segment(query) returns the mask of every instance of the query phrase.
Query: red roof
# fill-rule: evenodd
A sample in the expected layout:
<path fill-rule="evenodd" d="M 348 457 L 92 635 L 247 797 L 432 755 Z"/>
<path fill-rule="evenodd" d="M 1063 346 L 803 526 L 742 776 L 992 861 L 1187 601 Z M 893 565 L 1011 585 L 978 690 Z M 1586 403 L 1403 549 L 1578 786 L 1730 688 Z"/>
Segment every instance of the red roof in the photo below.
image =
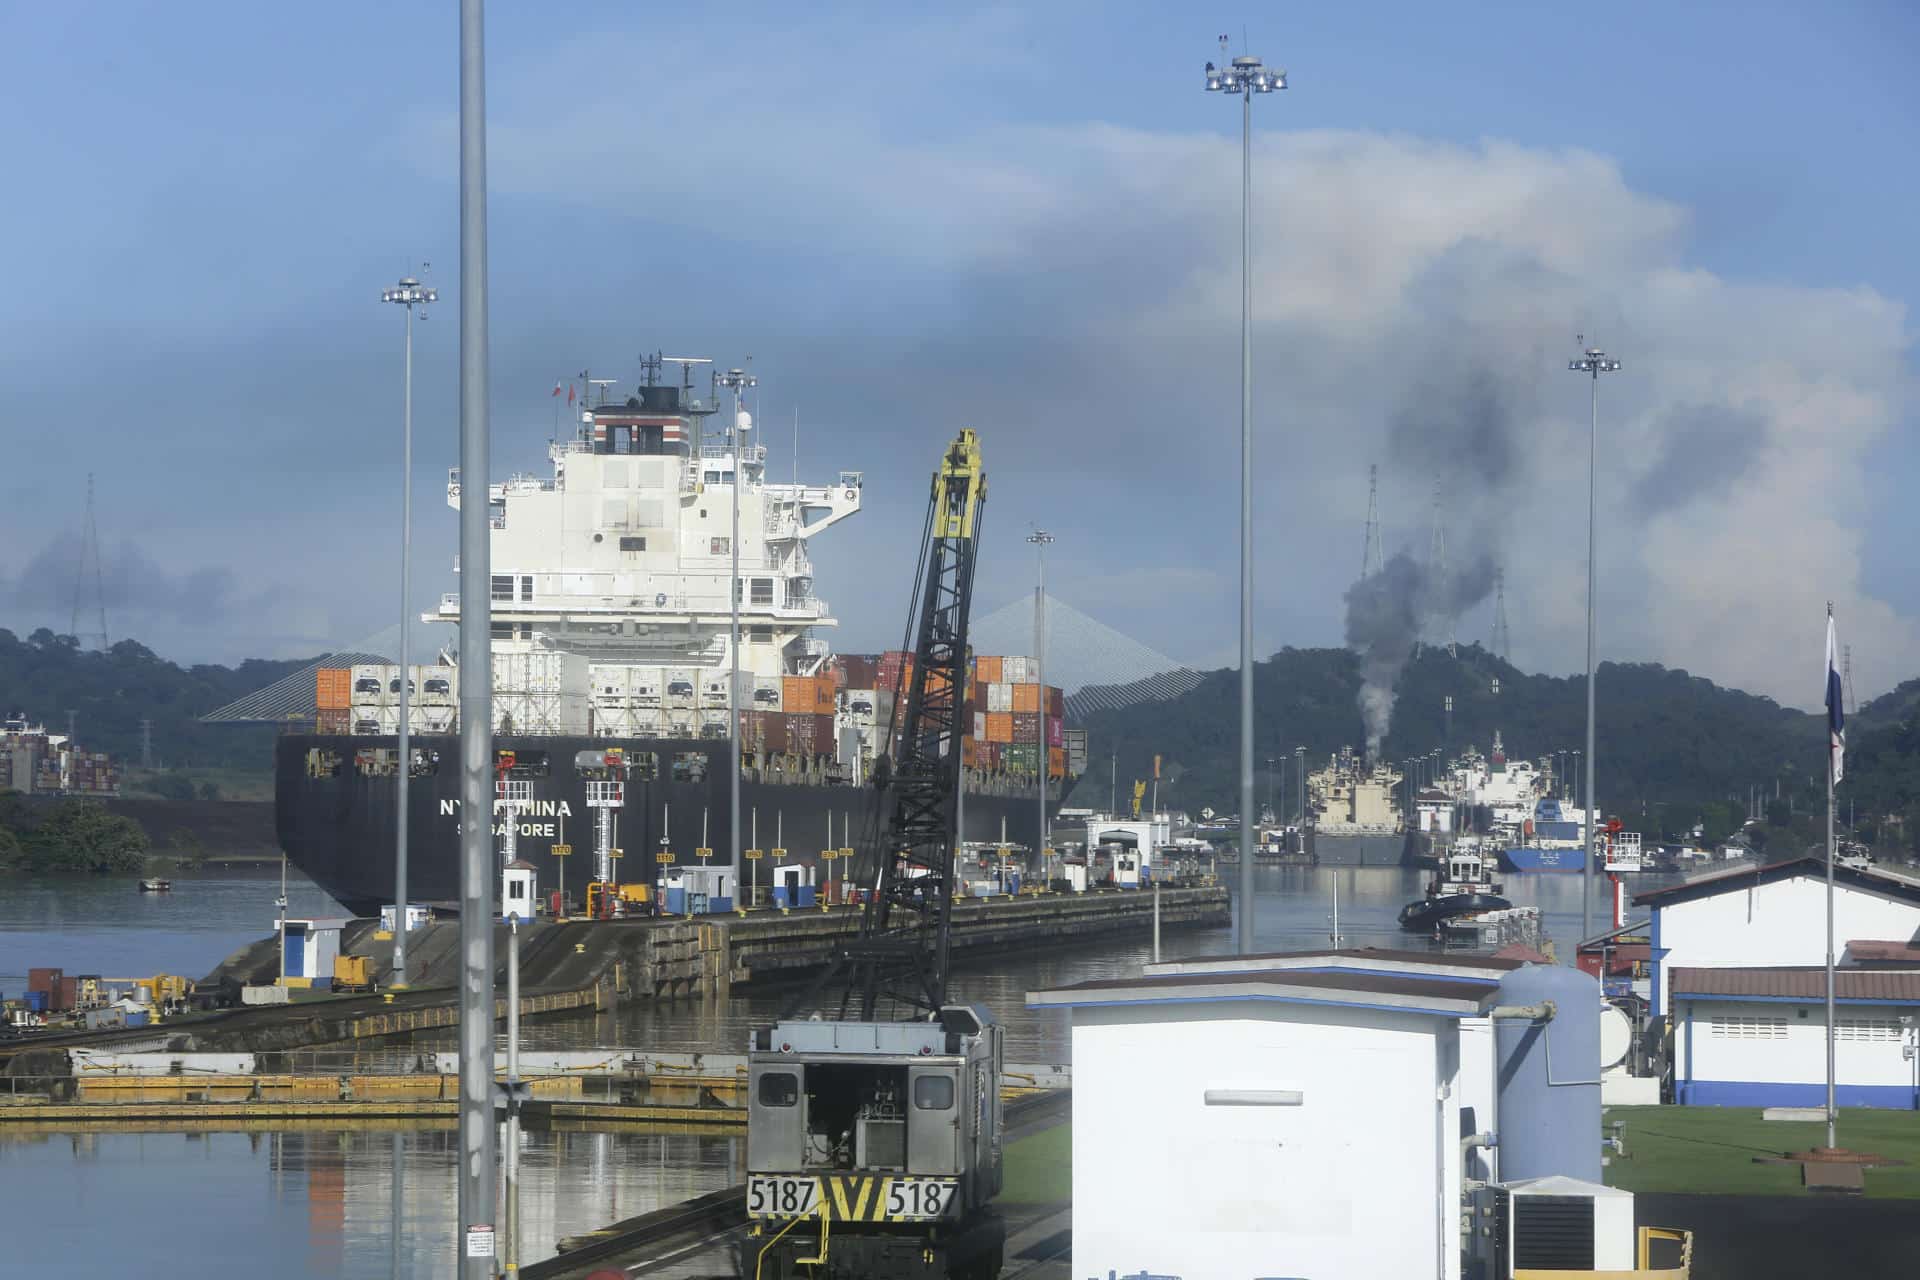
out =
<path fill-rule="evenodd" d="M 1809 966 L 1805 967 L 1730 967 L 1722 968 L 1678 967 L 1672 972 L 1672 991 L 1677 996 L 1771 997 L 1813 1000 L 1825 999 L 1825 968 Z M 1835 993 L 1837 999 L 1911 1002 L 1920 1004 L 1920 970 L 1875 970 L 1835 969 Z"/>
<path fill-rule="evenodd" d="M 1884 963 L 1888 962 L 1911 963 L 1920 967 L 1920 943 L 1896 940 L 1850 940 L 1845 945 L 1845 952 L 1857 962 Z"/>

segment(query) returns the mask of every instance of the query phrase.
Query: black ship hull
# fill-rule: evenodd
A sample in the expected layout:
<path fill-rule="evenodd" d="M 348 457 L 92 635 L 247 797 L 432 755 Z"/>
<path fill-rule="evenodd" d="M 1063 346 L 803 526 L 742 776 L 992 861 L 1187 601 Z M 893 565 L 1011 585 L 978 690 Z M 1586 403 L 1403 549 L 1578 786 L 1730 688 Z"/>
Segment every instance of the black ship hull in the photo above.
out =
<path fill-rule="evenodd" d="M 725 741 L 496 735 L 495 751 L 515 751 L 519 775 L 531 782 L 531 803 L 517 818 L 517 857 L 534 865 L 542 896 L 563 886 L 578 902 L 594 872 L 595 816 L 574 763 L 577 752 L 622 747 L 631 756 L 650 751 L 660 759 L 655 781 L 629 780 L 615 815 L 614 844 L 625 851 L 617 875 L 624 882 L 647 882 L 646 859 L 667 844 L 679 866 L 698 865 L 696 847 L 715 849 L 714 866 L 727 865 L 730 846 L 729 746 Z M 275 831 L 289 861 L 355 914 L 370 915 L 395 899 L 394 864 L 398 814 L 398 780 L 393 772 L 363 768 L 364 753 L 398 754 L 394 736 L 293 735 L 277 739 Z M 787 862 L 813 863 L 822 849 L 858 844 L 876 799 L 872 787 L 762 777 L 741 782 L 742 847 L 787 848 Z M 451 906 L 459 901 L 459 839 L 462 823 L 457 736 L 414 735 L 410 745 L 433 766 L 411 777 L 407 805 L 410 902 Z M 1009 787 L 1003 792 L 967 791 L 964 804 L 965 839 L 1032 846 L 1038 833 L 1038 806 L 1033 792 L 1017 793 Z M 771 854 L 756 874 L 763 890 L 771 881 Z M 494 817 L 492 847 L 500 849 L 504 824 Z M 554 857 L 552 847 L 563 842 L 575 851 L 571 857 Z"/>
<path fill-rule="evenodd" d="M 1505 898 L 1489 893 L 1472 892 L 1433 896 L 1409 903 L 1399 913 L 1399 925 L 1409 932 L 1431 932 L 1449 919 L 1483 911 L 1509 908 L 1512 904 Z"/>

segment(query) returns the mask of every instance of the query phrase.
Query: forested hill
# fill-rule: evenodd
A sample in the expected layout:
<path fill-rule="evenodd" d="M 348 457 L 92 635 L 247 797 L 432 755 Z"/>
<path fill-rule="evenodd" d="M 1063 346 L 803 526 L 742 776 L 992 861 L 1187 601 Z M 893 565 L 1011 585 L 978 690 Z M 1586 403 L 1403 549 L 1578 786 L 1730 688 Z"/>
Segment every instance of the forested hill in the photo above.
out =
<path fill-rule="evenodd" d="M 197 717 L 221 705 L 262 688 L 313 660 L 247 660 L 234 668 L 217 665 L 183 667 L 162 659 L 134 640 L 121 640 L 106 651 L 80 649 L 74 639 L 41 628 L 25 639 L 0 628 L 0 715 L 20 712 L 54 732 L 66 732 L 69 711 L 74 713 L 77 739 L 84 749 L 108 752 L 127 766 L 140 760 L 141 720 L 151 720 L 155 762 L 171 768 L 211 768 L 270 769 L 274 730 L 270 727 L 203 725 Z"/>
<path fill-rule="evenodd" d="M 1605 664 L 1597 675 L 1600 801 L 1609 812 L 1651 818 L 1647 826 L 1675 831 L 1704 815 L 1723 819 L 1735 796 L 1743 813 L 1748 786 L 1776 779 L 1803 794 L 1822 784 L 1823 719 L 1656 664 Z M 1403 673 L 1385 757 L 1396 761 L 1441 748 L 1444 757 L 1470 744 L 1487 753 L 1497 729 L 1511 758 L 1534 758 L 1584 746 L 1585 678 L 1526 674 L 1477 646 L 1462 646 L 1454 658 L 1443 649 L 1424 648 Z M 1105 803 L 1111 753 L 1117 752 L 1122 795 L 1129 778 L 1150 778 L 1154 754 L 1163 756 L 1161 802 L 1195 811 L 1208 805 L 1223 813 L 1237 812 L 1238 674 L 1222 669 L 1180 698 L 1090 715 L 1090 768 L 1075 801 Z M 1346 649 L 1287 649 L 1256 665 L 1255 764 L 1261 801 L 1266 802 L 1270 759 L 1304 745 L 1312 768 L 1342 746 L 1362 746 L 1357 657 Z M 1453 697 L 1452 735 L 1446 736 L 1444 698 Z"/>

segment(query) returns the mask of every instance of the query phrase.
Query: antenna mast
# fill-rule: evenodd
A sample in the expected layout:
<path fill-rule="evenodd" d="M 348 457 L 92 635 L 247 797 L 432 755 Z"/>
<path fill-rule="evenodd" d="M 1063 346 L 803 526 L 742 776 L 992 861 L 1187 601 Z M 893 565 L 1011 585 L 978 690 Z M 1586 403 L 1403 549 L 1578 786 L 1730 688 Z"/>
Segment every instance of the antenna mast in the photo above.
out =
<path fill-rule="evenodd" d="M 1442 483 L 1437 479 L 1434 484 L 1433 506 L 1429 566 L 1432 575 L 1436 582 L 1444 579 L 1447 571 L 1446 546 L 1442 502 Z M 1444 620 L 1444 642 L 1450 657 L 1457 656 L 1457 648 L 1454 616 L 1450 613 Z"/>
<path fill-rule="evenodd" d="M 1363 550 L 1362 578 L 1369 578 L 1382 572 L 1384 566 L 1377 498 L 1377 464 L 1369 464 L 1369 492 Z"/>
<path fill-rule="evenodd" d="M 1510 662 L 1510 640 L 1508 619 L 1504 598 L 1504 567 L 1497 567 L 1495 571 L 1495 600 L 1492 635 L 1490 645 L 1492 652 L 1503 661 Z"/>
<path fill-rule="evenodd" d="M 103 571 L 95 508 L 94 473 L 88 472 L 84 523 L 80 553 L 75 575 L 70 632 L 84 650 L 88 640 L 97 640 L 99 648 L 104 651 L 109 647 L 104 598 Z M 98 625 L 96 630 L 83 633 L 80 629 L 80 618 L 87 586 L 89 562 L 91 562 L 93 595 Z"/>

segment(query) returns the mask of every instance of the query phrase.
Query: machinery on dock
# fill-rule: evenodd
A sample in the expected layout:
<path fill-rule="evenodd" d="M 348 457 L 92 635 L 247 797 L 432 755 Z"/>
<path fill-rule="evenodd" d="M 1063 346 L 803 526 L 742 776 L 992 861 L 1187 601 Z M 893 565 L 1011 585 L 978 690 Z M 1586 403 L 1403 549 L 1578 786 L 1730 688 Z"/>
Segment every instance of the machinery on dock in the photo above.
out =
<path fill-rule="evenodd" d="M 893 765 L 876 768 L 874 813 L 857 883 L 873 885 L 858 930 L 799 1003 L 796 1013 L 840 983 L 838 1010 L 791 1015 L 755 1033 L 749 1052 L 748 1214 L 755 1224 L 742 1271 L 758 1280 L 805 1276 L 818 1278 L 943 1277 L 990 1280 L 1000 1269 L 1006 1233 L 990 1203 L 1000 1190 L 1002 1030 L 985 1010 L 948 1003 L 949 943 L 957 842 L 968 624 L 985 479 L 976 435 L 966 429 L 951 443 L 934 475 L 921 562 L 910 612 L 916 638 L 911 683 L 890 729 L 899 731 Z"/>

